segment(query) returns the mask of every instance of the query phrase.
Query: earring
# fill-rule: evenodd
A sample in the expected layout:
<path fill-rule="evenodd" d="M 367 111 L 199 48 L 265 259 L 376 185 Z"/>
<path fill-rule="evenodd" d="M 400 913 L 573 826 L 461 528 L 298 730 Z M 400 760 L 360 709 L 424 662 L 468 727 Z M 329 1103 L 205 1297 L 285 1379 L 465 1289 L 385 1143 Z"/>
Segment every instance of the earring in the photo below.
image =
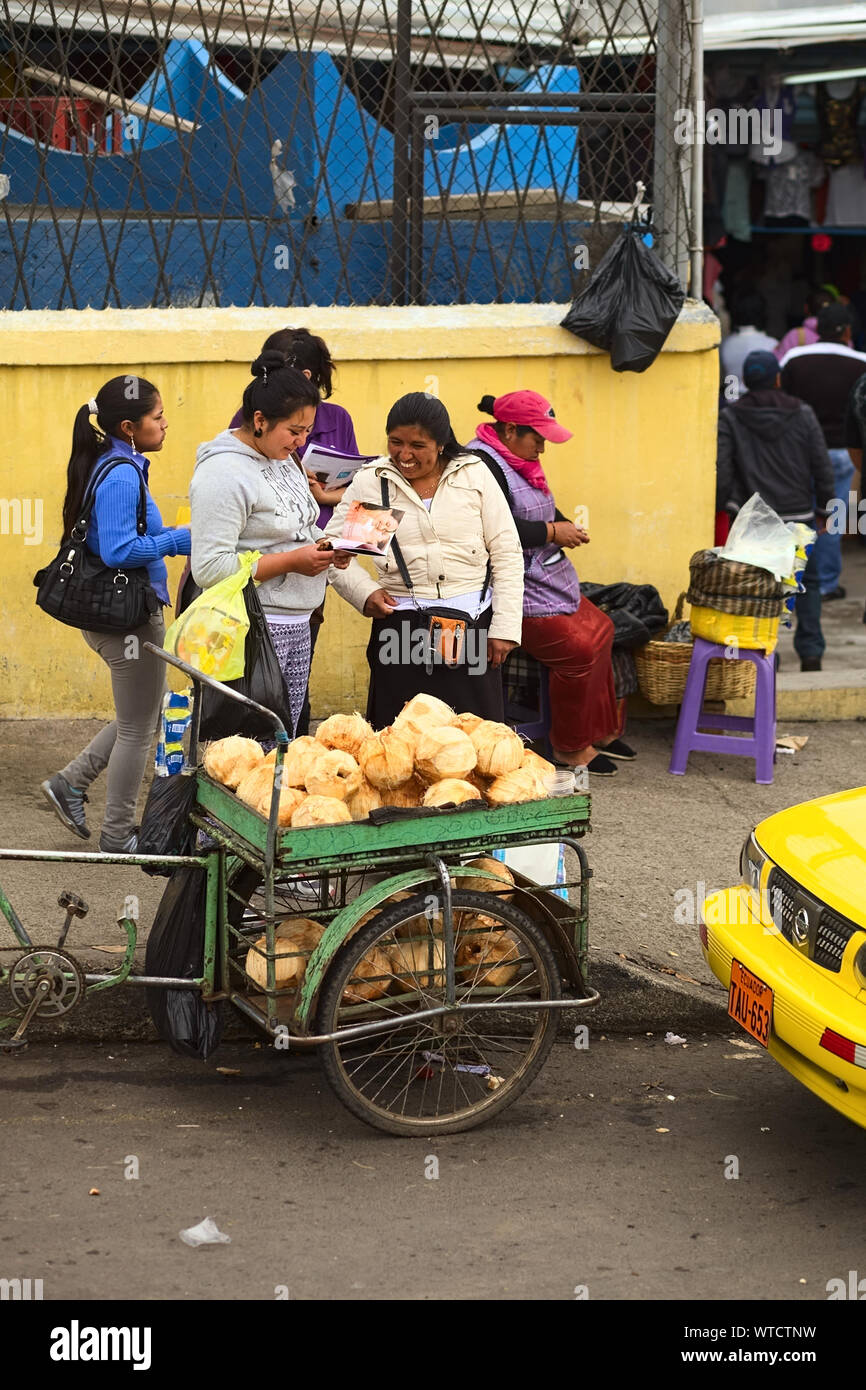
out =
<path fill-rule="evenodd" d="M 261 428 L 257 427 L 253 430 L 254 437 L 258 438 L 262 436 L 263 432 Z"/>

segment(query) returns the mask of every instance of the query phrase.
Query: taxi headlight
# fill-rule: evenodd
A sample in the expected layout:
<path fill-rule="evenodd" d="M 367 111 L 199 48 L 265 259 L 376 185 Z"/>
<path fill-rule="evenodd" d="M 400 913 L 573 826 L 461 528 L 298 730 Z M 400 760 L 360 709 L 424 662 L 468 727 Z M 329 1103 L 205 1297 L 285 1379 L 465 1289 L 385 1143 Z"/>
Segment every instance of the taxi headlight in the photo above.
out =
<path fill-rule="evenodd" d="M 862 987 L 866 987 L 866 940 L 857 950 L 854 959 L 854 971 L 859 983 Z"/>
<path fill-rule="evenodd" d="M 741 852 L 740 861 L 741 880 L 756 893 L 760 892 L 761 873 L 768 858 L 759 847 L 752 832 L 746 841 Z"/>

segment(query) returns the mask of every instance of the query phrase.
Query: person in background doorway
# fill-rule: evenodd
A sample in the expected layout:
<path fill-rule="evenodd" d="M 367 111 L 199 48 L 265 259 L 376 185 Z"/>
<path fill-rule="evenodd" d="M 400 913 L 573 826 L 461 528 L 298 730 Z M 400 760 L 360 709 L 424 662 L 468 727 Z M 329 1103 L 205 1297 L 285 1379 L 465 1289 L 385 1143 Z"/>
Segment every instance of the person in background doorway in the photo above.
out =
<path fill-rule="evenodd" d="M 524 593 L 521 647 L 548 669 L 551 713 L 550 744 L 556 760 L 568 766 L 585 767 L 594 775 L 612 776 L 618 772 L 615 760 L 632 760 L 635 751 L 618 736 L 622 730 L 622 713 L 615 696 L 612 662 L 614 623 L 581 593 L 577 573 L 564 551 L 590 542 L 587 532 L 564 517 L 557 507 L 540 459 L 547 443 L 563 443 L 573 435 L 555 420 L 552 404 L 535 391 L 523 390 L 481 400 L 477 409 L 494 417 L 494 423 L 481 422 L 466 449 L 487 464 L 507 498 L 523 549 Z"/>
<path fill-rule="evenodd" d="M 822 533 L 833 494 L 833 471 L 818 420 L 810 406 L 783 392 L 778 362 L 771 351 L 750 353 L 743 366 L 746 394 L 720 413 L 718 427 L 717 485 L 717 508 L 734 516 L 755 491 L 786 521 L 802 522 Z M 820 671 L 825 644 L 821 626 L 821 595 L 817 571 L 817 545 L 812 552 L 802 576 L 805 591 L 797 595 L 794 645 L 801 662 L 801 671 Z"/>
<path fill-rule="evenodd" d="M 863 456 L 866 445 L 866 372 L 854 384 L 848 398 L 844 427 L 844 439 L 852 466 L 859 474 L 857 521 L 858 540 L 862 544 L 866 544 L 866 523 L 863 519 Z M 866 609 L 862 619 L 866 624 Z"/>
<path fill-rule="evenodd" d="M 720 353 L 723 381 L 723 393 L 726 399 L 731 399 L 728 389 L 728 378 L 735 378 L 737 395 L 746 389 L 742 380 L 743 363 L 750 352 L 758 350 L 772 350 L 776 345 L 776 340 L 763 331 L 766 318 L 766 306 L 763 296 L 756 290 L 741 291 L 734 299 L 731 308 L 732 333 L 721 344 Z"/>
<path fill-rule="evenodd" d="M 793 347 L 808 346 L 818 341 L 817 316 L 820 311 L 833 301 L 833 296 L 824 288 L 812 288 L 804 305 L 805 316 L 802 324 L 786 333 L 773 350 L 779 363 Z"/>
<path fill-rule="evenodd" d="M 866 370 L 866 354 L 857 353 L 851 346 L 853 315 L 849 307 L 839 302 L 824 306 L 817 318 L 818 341 L 811 345 L 790 349 L 780 363 L 782 391 L 809 404 L 818 418 L 829 454 L 834 474 L 835 496 L 843 500 L 846 508 L 854 470 L 845 442 L 845 417 L 849 395 L 855 383 Z M 840 582 L 842 573 L 841 536 L 824 531 L 820 536 L 816 549 L 817 572 L 822 595 L 825 601 L 844 598 L 847 592 Z"/>

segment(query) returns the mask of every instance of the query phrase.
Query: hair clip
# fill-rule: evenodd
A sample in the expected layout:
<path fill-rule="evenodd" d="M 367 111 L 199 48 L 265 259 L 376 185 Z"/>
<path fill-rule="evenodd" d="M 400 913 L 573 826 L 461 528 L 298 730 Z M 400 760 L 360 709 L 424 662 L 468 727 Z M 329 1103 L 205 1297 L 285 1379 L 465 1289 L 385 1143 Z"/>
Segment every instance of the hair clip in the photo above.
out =
<path fill-rule="evenodd" d="M 267 386 L 268 371 L 267 367 L 263 365 L 262 370 L 262 375 L 263 385 Z"/>
<path fill-rule="evenodd" d="M 98 415 L 98 408 L 97 403 L 95 398 L 90 398 L 87 404 L 89 411 L 91 415 Z"/>

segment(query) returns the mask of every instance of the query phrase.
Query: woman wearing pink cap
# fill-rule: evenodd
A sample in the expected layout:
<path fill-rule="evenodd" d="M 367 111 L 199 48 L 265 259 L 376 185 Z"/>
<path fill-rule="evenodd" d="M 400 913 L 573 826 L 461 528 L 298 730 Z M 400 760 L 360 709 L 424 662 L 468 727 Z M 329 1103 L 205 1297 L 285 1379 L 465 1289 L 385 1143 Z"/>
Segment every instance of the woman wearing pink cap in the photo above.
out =
<path fill-rule="evenodd" d="M 570 521 L 557 508 L 539 458 L 547 442 L 563 443 L 573 435 L 555 420 L 552 405 L 536 391 L 520 390 L 496 398 L 484 396 L 477 409 L 494 417 L 495 424 L 481 423 L 466 449 L 487 463 L 508 498 L 524 552 L 524 598 L 521 646 L 550 670 L 551 745 L 556 760 L 570 766 L 587 766 L 591 774 L 612 776 L 618 771 L 614 759 L 631 760 L 636 753 L 618 737 L 623 722 L 615 694 L 611 658 L 614 631 L 611 619 L 581 595 L 578 578 L 562 547 L 573 548 L 590 541 L 587 532 Z"/>

